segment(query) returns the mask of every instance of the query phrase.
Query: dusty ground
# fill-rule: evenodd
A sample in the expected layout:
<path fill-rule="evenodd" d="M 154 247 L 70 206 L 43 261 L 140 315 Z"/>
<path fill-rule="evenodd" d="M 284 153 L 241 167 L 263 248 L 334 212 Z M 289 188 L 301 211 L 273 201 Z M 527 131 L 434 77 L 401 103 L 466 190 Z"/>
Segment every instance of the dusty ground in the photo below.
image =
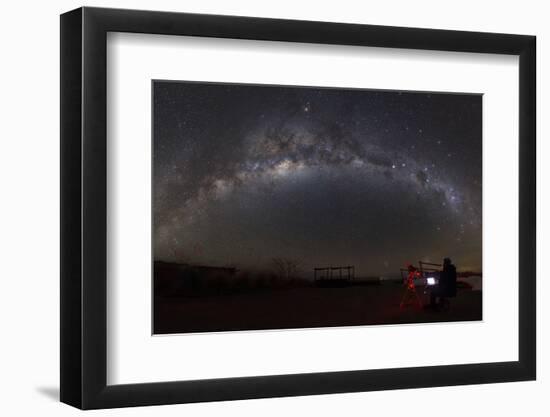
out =
<path fill-rule="evenodd" d="M 154 310 L 155 334 L 218 331 L 320 327 L 381 324 L 482 320 L 482 292 L 459 289 L 456 298 L 452 298 L 449 310 L 444 312 L 436 312 L 411 305 L 401 310 L 399 306 L 403 292 L 403 287 L 395 284 L 382 285 L 356 286 L 340 288 L 299 288 L 275 290 L 261 290 L 247 293 L 226 295 L 191 297 L 155 297 Z M 418 291 L 424 303 L 428 303 L 428 298 L 419 287 Z"/>

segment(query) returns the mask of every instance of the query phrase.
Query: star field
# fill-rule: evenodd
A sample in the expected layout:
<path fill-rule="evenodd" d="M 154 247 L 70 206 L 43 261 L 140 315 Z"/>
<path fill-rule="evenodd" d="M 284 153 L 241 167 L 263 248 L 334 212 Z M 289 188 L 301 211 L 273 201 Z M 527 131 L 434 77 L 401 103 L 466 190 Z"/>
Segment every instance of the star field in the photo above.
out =
<path fill-rule="evenodd" d="M 185 262 L 259 270 L 268 268 L 272 257 L 295 258 L 306 277 L 314 266 L 355 265 L 359 275 L 395 275 L 405 263 L 421 260 L 441 261 L 444 256 L 450 256 L 459 269 L 481 270 L 481 151 L 481 95 L 289 87 L 154 81 L 154 96 L 154 190 L 154 259 L 176 262 Z"/>

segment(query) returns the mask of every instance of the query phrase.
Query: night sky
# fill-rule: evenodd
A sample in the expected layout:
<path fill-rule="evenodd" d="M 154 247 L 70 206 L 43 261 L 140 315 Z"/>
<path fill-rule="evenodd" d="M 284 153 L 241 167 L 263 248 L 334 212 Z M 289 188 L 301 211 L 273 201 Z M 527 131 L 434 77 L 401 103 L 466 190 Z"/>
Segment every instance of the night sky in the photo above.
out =
<path fill-rule="evenodd" d="M 155 260 L 216 266 L 235 266 L 241 270 L 270 270 L 273 258 L 287 258 L 299 262 L 302 276 L 313 277 L 312 267 L 356 265 L 356 276 L 395 276 L 407 262 L 416 263 L 420 260 L 440 262 L 445 255 L 451 257 L 458 270 L 481 270 L 482 248 L 482 99 L 481 95 L 292 87 L 154 81 L 153 238 Z"/>

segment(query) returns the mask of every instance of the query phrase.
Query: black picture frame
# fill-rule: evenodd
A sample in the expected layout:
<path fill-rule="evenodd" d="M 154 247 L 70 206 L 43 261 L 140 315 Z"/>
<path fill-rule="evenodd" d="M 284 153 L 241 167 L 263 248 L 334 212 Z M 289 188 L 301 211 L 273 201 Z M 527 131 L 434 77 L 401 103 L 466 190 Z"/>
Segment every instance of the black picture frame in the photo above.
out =
<path fill-rule="evenodd" d="M 535 140 L 536 74 L 536 38 L 531 36 L 288 20 L 83 7 L 61 15 L 61 307 L 60 311 L 61 327 L 61 401 L 82 409 L 89 409 L 336 393 L 534 380 L 536 376 L 536 148 Z M 117 385 L 107 385 L 107 317 L 106 252 L 107 236 L 106 49 L 107 32 L 122 32 L 328 44 L 517 55 L 519 59 L 519 284 L 519 361 L 507 362 L 264 376 Z"/>

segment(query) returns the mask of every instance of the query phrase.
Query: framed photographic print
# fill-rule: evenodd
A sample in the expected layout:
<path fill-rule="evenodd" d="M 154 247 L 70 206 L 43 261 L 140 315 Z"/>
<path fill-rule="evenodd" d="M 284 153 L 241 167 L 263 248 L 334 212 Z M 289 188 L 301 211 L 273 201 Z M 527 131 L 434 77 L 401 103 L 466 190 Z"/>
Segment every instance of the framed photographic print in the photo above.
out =
<path fill-rule="evenodd" d="M 531 36 L 146 11 L 82 8 L 61 15 L 61 401 L 85 409 L 531 380 L 536 376 L 535 257 L 535 38 Z"/>

